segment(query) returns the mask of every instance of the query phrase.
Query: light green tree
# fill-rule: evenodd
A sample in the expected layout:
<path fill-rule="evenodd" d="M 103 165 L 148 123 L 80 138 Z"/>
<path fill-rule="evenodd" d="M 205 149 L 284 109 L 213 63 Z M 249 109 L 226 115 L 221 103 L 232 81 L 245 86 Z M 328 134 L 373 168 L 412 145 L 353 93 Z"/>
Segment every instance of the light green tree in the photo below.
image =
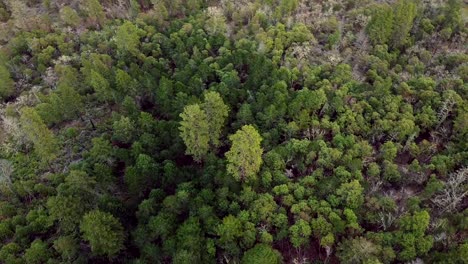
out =
<path fill-rule="evenodd" d="M 352 182 L 340 184 L 342 185 L 337 189 L 336 193 L 341 200 L 343 205 L 351 209 L 358 209 L 362 204 L 364 200 L 363 193 L 364 188 L 361 185 L 358 180 L 353 180 Z"/>
<path fill-rule="evenodd" d="M 262 138 L 255 128 L 251 125 L 245 125 L 234 134 L 229 137 L 232 143 L 230 150 L 226 154 L 227 162 L 228 160 L 227 170 L 237 181 L 247 181 L 255 179 L 258 172 L 262 164 L 262 156 L 263 150 L 261 147 Z"/>
<path fill-rule="evenodd" d="M 185 107 L 183 112 L 179 115 L 182 119 L 179 127 L 180 135 L 184 142 L 186 146 L 186 153 L 193 156 L 196 161 L 201 161 L 203 157 L 207 154 L 209 147 L 209 125 L 207 119 L 206 113 L 202 110 L 198 104 L 194 104 Z"/>
<path fill-rule="evenodd" d="M 312 233 L 311 227 L 308 222 L 302 219 L 299 219 L 296 223 L 289 228 L 290 235 L 290 239 L 293 246 L 297 248 L 307 243 Z"/>
<path fill-rule="evenodd" d="M 220 137 L 223 126 L 228 115 L 229 109 L 227 105 L 224 102 L 219 93 L 212 91 L 205 93 L 204 97 L 204 101 L 201 106 L 203 110 L 206 114 L 208 124 L 210 143 L 214 147 L 218 147 L 220 143 L 219 139 Z"/>
<path fill-rule="evenodd" d="M 114 95 L 109 83 L 100 73 L 94 70 L 91 70 L 90 81 L 90 83 L 95 92 L 97 99 L 102 102 L 108 102 L 112 100 Z"/>
<path fill-rule="evenodd" d="M 125 21 L 117 30 L 115 38 L 116 43 L 119 54 L 124 54 L 129 53 L 135 55 L 139 53 L 139 47 L 140 43 L 139 36 L 139 30 L 134 24 L 129 21 Z"/>
<path fill-rule="evenodd" d="M 55 159 L 58 151 L 58 143 L 52 132 L 48 129 L 39 115 L 33 108 L 28 107 L 24 107 L 21 111 L 20 121 L 23 131 L 26 135 L 29 140 L 34 144 L 34 149 L 38 156 L 43 161 L 47 163 Z"/>
<path fill-rule="evenodd" d="M 89 243 L 94 254 L 101 255 L 113 256 L 123 248 L 124 236 L 123 228 L 119 220 L 109 213 L 103 212 L 98 210 L 94 210 L 86 214 L 83 218 L 80 225 L 80 229 L 83 234 L 84 239 L 89 242 Z"/>

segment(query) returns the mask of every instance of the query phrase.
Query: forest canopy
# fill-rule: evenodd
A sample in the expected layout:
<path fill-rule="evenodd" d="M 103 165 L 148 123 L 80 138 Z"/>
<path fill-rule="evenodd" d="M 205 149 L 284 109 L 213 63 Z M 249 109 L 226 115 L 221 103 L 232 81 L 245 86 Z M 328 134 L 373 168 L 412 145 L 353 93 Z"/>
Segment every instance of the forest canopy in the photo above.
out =
<path fill-rule="evenodd" d="M 0 263 L 12 264 L 59 263 L 240 263 L 244 264 L 307 263 L 466 263 L 468 255 L 468 75 L 467 31 L 468 7 L 462 0 L 432 1 L 408 0 L 375 1 L 367 0 L 314 1 L 310 0 L 56 0 L 0 0 Z"/>

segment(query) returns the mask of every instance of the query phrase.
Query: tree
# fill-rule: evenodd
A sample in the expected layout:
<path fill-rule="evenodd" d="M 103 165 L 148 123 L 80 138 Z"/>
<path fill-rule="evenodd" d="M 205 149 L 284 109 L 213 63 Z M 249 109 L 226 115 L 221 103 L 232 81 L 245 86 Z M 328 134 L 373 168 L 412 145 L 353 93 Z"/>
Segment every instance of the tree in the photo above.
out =
<path fill-rule="evenodd" d="M 98 255 L 106 255 L 110 257 L 114 256 L 117 253 L 123 248 L 124 236 L 124 231 L 122 226 L 118 219 L 116 219 L 111 213 L 102 212 L 97 209 L 86 214 L 81 221 L 80 228 L 84 239 L 89 242 L 92 252 Z"/>
<path fill-rule="evenodd" d="M 451 30 L 449 31 L 452 32 L 456 32 L 458 29 L 463 27 L 462 3 L 462 1 L 458 0 L 448 0 L 444 9 L 444 27 Z"/>
<path fill-rule="evenodd" d="M 7 187 L 8 189 L 12 190 L 12 175 L 14 171 L 13 163 L 8 160 L 4 159 L 0 159 L 0 183 L 0 187 L 2 187 L 1 185 L 3 185 Z"/>
<path fill-rule="evenodd" d="M 243 230 L 242 226 L 242 222 L 234 216 L 230 215 L 223 219 L 222 223 L 216 228 L 217 234 L 220 238 L 219 237 L 219 242 L 221 246 L 231 252 L 238 252 L 239 248 L 237 242 L 242 236 Z"/>
<path fill-rule="evenodd" d="M 381 150 L 382 156 L 384 160 L 392 161 L 396 158 L 398 149 L 396 145 L 392 142 L 391 141 L 387 141 L 381 146 Z"/>
<path fill-rule="evenodd" d="M 406 40 L 411 29 L 413 25 L 413 22 L 417 14 L 416 5 L 413 1 L 403 0 L 399 0 L 396 4 L 394 11 L 393 30 L 391 41 L 391 45 L 395 48 L 399 48 L 405 44 Z"/>
<path fill-rule="evenodd" d="M 72 119 L 78 117 L 83 110 L 84 105 L 82 96 L 78 93 L 74 87 L 67 85 L 63 84 L 59 84 L 57 91 L 61 100 L 61 104 L 64 118 L 66 120 Z"/>
<path fill-rule="evenodd" d="M 207 154 L 209 147 L 209 126 L 206 113 L 202 110 L 198 104 L 194 104 L 185 107 L 183 112 L 179 115 L 182 119 L 179 127 L 180 135 L 184 142 L 187 148 L 186 153 L 193 156 L 196 161 L 201 161 L 203 157 Z"/>
<path fill-rule="evenodd" d="M 462 202 L 468 194 L 466 188 L 468 181 L 468 168 L 466 167 L 450 174 L 441 193 L 436 196 L 432 200 L 441 210 L 450 212 L 451 213 L 455 212 L 457 208 Z"/>
<path fill-rule="evenodd" d="M 353 239 L 345 240 L 339 245 L 337 254 L 342 264 L 352 264 L 369 263 L 365 261 L 374 260 L 378 260 L 378 258 L 382 249 L 379 245 L 377 245 L 363 237 L 358 237 Z"/>
<path fill-rule="evenodd" d="M 20 123 L 24 132 L 29 140 L 33 142 L 35 150 L 37 154 L 43 161 L 47 163 L 53 160 L 56 156 L 59 149 L 58 144 L 53 134 L 47 127 L 37 112 L 33 109 L 28 107 L 24 107 L 21 111 Z"/>
<path fill-rule="evenodd" d="M 227 29 L 225 17 L 222 13 L 222 12 L 221 8 L 217 7 L 213 7 L 208 10 L 208 19 L 206 20 L 205 27 L 206 30 L 210 35 L 225 34 L 225 33 Z"/>
<path fill-rule="evenodd" d="M 7 98 L 12 95 L 12 94 L 14 90 L 14 83 L 10 76 L 10 73 L 4 63 L 0 63 L 0 100 L 6 99 Z M 0 55 L 0 59 L 4 60 L 5 59 L 1 56 Z"/>
<path fill-rule="evenodd" d="M 81 7 L 83 11 L 85 11 L 90 22 L 94 24 L 99 27 L 104 23 L 105 19 L 105 13 L 102 6 L 99 1 L 100 0 L 83 0 L 82 3 Z"/>
<path fill-rule="evenodd" d="M 110 102 L 113 98 L 114 94 L 112 90 L 108 81 L 101 74 L 94 70 L 91 70 L 90 81 L 91 87 L 94 89 L 97 99 L 102 102 Z"/>
<path fill-rule="evenodd" d="M 393 30 L 393 18 L 394 16 L 392 8 L 387 4 L 383 4 L 381 5 L 377 5 L 373 10 L 372 17 L 367 26 L 366 30 L 373 45 L 382 44 L 387 44 L 392 34 Z"/>
<path fill-rule="evenodd" d="M 223 126 L 228 115 L 229 109 L 227 105 L 225 105 L 219 93 L 212 91 L 205 93 L 204 97 L 204 101 L 201 106 L 206 114 L 208 125 L 208 130 L 210 140 L 210 144 L 214 147 L 218 147 L 220 143 L 219 140 Z"/>
<path fill-rule="evenodd" d="M 75 10 L 68 6 L 64 6 L 60 11 L 60 17 L 63 22 L 65 25 L 75 27 L 79 25 L 81 19 L 80 18 L 78 14 Z"/>
<path fill-rule="evenodd" d="M 117 30 L 115 38 L 118 53 L 122 55 L 129 53 L 136 56 L 139 52 L 140 41 L 139 38 L 139 30 L 134 24 L 129 21 L 125 21 Z"/>
<path fill-rule="evenodd" d="M 290 239 L 293 246 L 297 248 L 307 243 L 312 233 L 312 231 L 310 225 L 305 220 L 301 219 L 299 219 L 296 223 L 289 228 L 290 235 Z"/>
<path fill-rule="evenodd" d="M 157 170 L 157 166 L 153 159 L 149 156 L 144 154 L 139 154 L 137 158 L 134 166 L 129 166 L 125 172 L 125 176 L 124 178 L 130 192 L 135 196 L 140 197 L 148 188 L 151 184 Z"/>
<path fill-rule="evenodd" d="M 265 244 L 258 244 L 252 248 L 246 251 L 243 256 L 241 262 L 243 264 L 249 264 L 253 263 L 260 264 L 278 264 L 282 263 L 282 257 L 280 252 L 274 249 L 270 246 Z"/>
<path fill-rule="evenodd" d="M 62 259 L 66 261 L 70 261 L 77 255 L 79 248 L 77 241 L 73 236 L 60 236 L 59 238 L 54 241 L 53 246 L 56 251 L 60 254 L 61 254 Z"/>
<path fill-rule="evenodd" d="M 59 222 L 61 228 L 66 232 L 73 232 L 81 220 L 82 215 L 93 208 L 95 195 L 94 190 L 96 183 L 94 179 L 88 176 L 85 172 L 81 171 L 72 170 L 66 178 L 64 183 L 60 184 L 57 188 L 57 195 L 49 197 L 47 201 L 47 207 L 49 211 L 51 219 Z"/>
<path fill-rule="evenodd" d="M 99 138 L 94 138 L 91 140 L 92 144 L 92 147 L 89 152 L 89 155 L 92 160 L 92 162 L 101 163 L 111 163 L 113 151 L 112 146 L 110 141 L 102 137 L 97 137 Z"/>
<path fill-rule="evenodd" d="M 124 95 L 126 95 L 125 99 L 126 98 L 135 94 L 136 90 L 136 83 L 130 75 L 126 72 L 118 68 L 115 74 L 116 87 L 118 92 L 119 92 L 121 97 Z"/>
<path fill-rule="evenodd" d="M 340 184 L 342 185 L 337 189 L 336 193 L 342 202 L 344 206 L 349 208 L 352 209 L 358 209 L 362 204 L 364 200 L 363 193 L 363 188 L 360 184 L 358 180 L 353 180 L 352 182 Z"/>
<path fill-rule="evenodd" d="M 226 154 L 227 162 L 228 160 L 227 170 L 236 180 L 248 182 L 255 179 L 258 172 L 262 164 L 262 156 L 263 150 L 260 145 L 262 138 L 255 128 L 251 125 L 245 125 L 233 135 L 229 137 L 232 143 L 230 150 Z"/>
<path fill-rule="evenodd" d="M 124 143 L 131 143 L 135 137 L 136 129 L 136 127 L 134 123 L 130 118 L 125 116 L 121 116 L 120 119 L 114 122 L 112 127 L 114 131 L 113 138 L 118 141 Z"/>
<path fill-rule="evenodd" d="M 40 239 L 35 239 L 31 244 L 30 248 L 25 251 L 24 258 L 28 264 L 38 264 L 47 262 L 48 259 L 49 261 L 50 255 L 50 251 L 49 253 L 48 245 Z"/>

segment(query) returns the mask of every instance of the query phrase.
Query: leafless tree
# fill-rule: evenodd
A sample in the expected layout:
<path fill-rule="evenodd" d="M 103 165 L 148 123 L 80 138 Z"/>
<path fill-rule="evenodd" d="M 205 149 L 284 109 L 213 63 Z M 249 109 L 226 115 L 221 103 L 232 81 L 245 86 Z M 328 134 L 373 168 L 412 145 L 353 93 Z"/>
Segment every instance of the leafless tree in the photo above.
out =
<path fill-rule="evenodd" d="M 445 188 L 443 189 L 441 194 L 432 199 L 432 202 L 444 212 L 448 211 L 451 212 L 455 211 L 462 202 L 468 193 L 468 167 L 465 167 L 449 175 L 448 179 L 445 184 Z"/>
<path fill-rule="evenodd" d="M 9 161 L 4 159 L 0 159 L 0 184 L 5 185 L 11 190 L 12 182 L 11 177 L 13 173 L 14 169 L 13 164 Z"/>

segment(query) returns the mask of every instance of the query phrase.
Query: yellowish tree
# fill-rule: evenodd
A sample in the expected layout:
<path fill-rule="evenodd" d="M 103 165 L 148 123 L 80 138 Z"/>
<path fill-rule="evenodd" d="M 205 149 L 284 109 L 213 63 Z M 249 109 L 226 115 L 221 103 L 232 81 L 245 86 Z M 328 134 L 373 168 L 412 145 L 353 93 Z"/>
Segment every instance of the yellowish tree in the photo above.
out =
<path fill-rule="evenodd" d="M 227 170 L 236 180 L 248 182 L 255 179 L 258 172 L 262 164 L 262 156 L 263 150 L 260 145 L 262 140 L 261 136 L 255 128 L 251 125 L 245 125 L 234 134 L 229 137 L 232 143 L 230 150 L 226 154 L 227 162 L 228 160 Z"/>
<path fill-rule="evenodd" d="M 180 135 L 184 142 L 186 146 L 186 153 L 193 156 L 196 161 L 201 161 L 204 156 L 205 156 L 209 149 L 209 127 L 206 114 L 200 107 L 198 104 L 186 106 L 180 116 L 182 118 L 179 129 L 180 131 Z"/>
<path fill-rule="evenodd" d="M 226 119 L 228 115 L 229 109 L 227 105 L 224 102 L 219 93 L 212 91 L 205 93 L 204 98 L 204 102 L 201 107 L 206 114 L 208 124 L 209 132 L 209 138 L 211 146 L 217 148 L 220 144 L 219 137 L 220 139 L 222 129 L 224 125 Z"/>

